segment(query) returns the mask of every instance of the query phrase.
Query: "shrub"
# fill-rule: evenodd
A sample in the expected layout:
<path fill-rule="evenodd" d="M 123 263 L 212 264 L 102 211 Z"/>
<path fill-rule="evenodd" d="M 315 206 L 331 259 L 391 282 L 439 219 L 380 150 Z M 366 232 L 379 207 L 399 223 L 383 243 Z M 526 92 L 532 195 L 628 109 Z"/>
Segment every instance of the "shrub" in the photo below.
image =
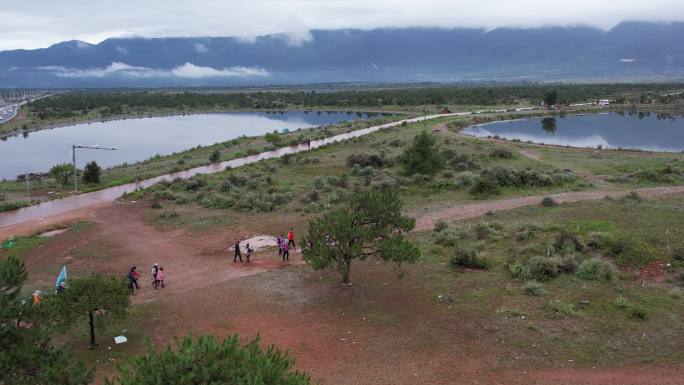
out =
<path fill-rule="evenodd" d="M 494 240 L 499 239 L 503 235 L 504 229 L 503 224 L 497 222 L 491 223 L 483 222 L 479 222 L 475 224 L 474 230 L 477 240 Z"/>
<path fill-rule="evenodd" d="M 513 154 L 510 150 L 502 148 L 495 148 L 490 154 L 490 156 L 494 158 L 509 159 L 513 158 Z"/>
<path fill-rule="evenodd" d="M 462 172 L 457 175 L 454 182 L 454 186 L 458 188 L 462 187 L 471 186 L 475 182 L 476 178 L 474 174 L 470 172 L 466 171 L 467 172 Z"/>
<path fill-rule="evenodd" d="M 542 283 L 535 281 L 526 281 L 523 286 L 522 288 L 522 292 L 526 295 L 531 296 L 540 296 L 544 295 L 545 292 Z"/>
<path fill-rule="evenodd" d="M 680 245 L 677 247 L 675 247 L 672 253 L 672 259 L 676 261 L 684 261 L 684 245 Z"/>
<path fill-rule="evenodd" d="M 411 145 L 407 147 L 401 157 L 401 162 L 407 175 L 420 174 L 434 175 L 444 167 L 444 161 L 434 138 L 434 137 L 423 131 L 415 136 Z"/>
<path fill-rule="evenodd" d="M 533 238 L 537 236 L 545 230 L 545 224 L 536 222 L 534 223 L 527 223 L 521 226 L 518 230 L 517 235 L 517 239 L 521 241 L 528 240 Z"/>
<path fill-rule="evenodd" d="M 215 163 L 219 161 L 220 159 L 221 154 L 219 150 L 217 149 L 215 149 L 211 154 L 209 158 L 209 160 L 211 163 Z"/>
<path fill-rule="evenodd" d="M 614 303 L 617 308 L 622 309 L 624 310 L 629 308 L 632 306 L 628 299 L 621 295 L 615 299 Z"/>
<path fill-rule="evenodd" d="M 156 209 L 161 209 L 162 207 L 161 203 L 157 200 L 153 200 L 150 206 L 151 208 Z"/>
<path fill-rule="evenodd" d="M 577 235 L 566 231 L 562 231 L 561 233 L 556 236 L 553 246 L 554 250 L 563 254 L 569 253 L 580 252 L 584 250 L 584 245 L 580 239 Z"/>
<path fill-rule="evenodd" d="M 180 217 L 180 214 L 177 212 L 173 210 L 165 212 L 163 212 L 159 214 L 158 218 L 161 219 L 170 219 Z"/>
<path fill-rule="evenodd" d="M 29 202 L 25 201 L 14 201 L 12 202 L 0 202 L 0 212 L 3 212 L 15 210 L 25 207 L 29 205 Z"/>
<path fill-rule="evenodd" d="M 500 190 L 495 183 L 489 180 L 479 179 L 473 186 L 469 191 L 471 195 L 496 195 L 500 194 Z"/>
<path fill-rule="evenodd" d="M 684 295 L 683 291 L 682 289 L 678 287 L 673 287 L 668 293 L 671 298 L 678 299 L 682 298 Z"/>
<path fill-rule="evenodd" d="M 617 269 L 611 262 L 596 258 L 591 258 L 583 261 L 579 266 L 576 275 L 582 279 L 594 281 L 613 281 L 617 279 L 618 275 Z"/>
<path fill-rule="evenodd" d="M 480 258 L 477 251 L 473 248 L 457 248 L 454 255 L 450 261 L 452 268 L 456 269 L 459 268 L 486 269 L 486 265 L 485 261 Z"/>
<path fill-rule="evenodd" d="M 530 274 L 529 270 L 527 266 L 519 262 L 515 262 L 508 265 L 508 271 L 512 278 L 526 280 L 530 278 Z"/>
<path fill-rule="evenodd" d="M 549 299 L 544 302 L 543 308 L 553 313 L 556 315 L 567 316 L 575 315 L 577 312 L 574 305 L 558 300 L 553 300 Z"/>
<path fill-rule="evenodd" d="M 352 168 L 351 173 L 352 176 L 371 176 L 375 175 L 375 170 L 372 166 L 367 166 L 363 167 L 358 165 L 354 165 Z"/>
<path fill-rule="evenodd" d="M 640 308 L 632 308 L 629 315 L 630 317 L 631 318 L 635 320 L 642 321 L 648 320 L 648 318 L 649 318 L 647 313 L 644 309 Z"/>
<path fill-rule="evenodd" d="M 438 232 L 440 232 L 448 228 L 449 227 L 448 223 L 442 220 L 440 220 L 436 222 L 434 226 L 433 231 Z"/>
<path fill-rule="evenodd" d="M 558 205 L 558 203 L 551 197 L 544 197 L 541 202 L 541 205 L 544 207 L 553 207 Z"/>
<path fill-rule="evenodd" d="M 529 273 L 529 277 L 535 280 L 540 281 L 544 281 L 552 279 L 558 276 L 559 272 L 558 267 L 556 261 L 548 258 L 538 256 L 532 258 L 528 261 L 526 265 L 528 269 Z"/>
<path fill-rule="evenodd" d="M 448 227 L 437 233 L 436 243 L 443 246 L 456 246 L 459 242 L 461 240 L 465 238 L 461 232 L 456 229 L 451 227 Z"/>
<path fill-rule="evenodd" d="M 352 154 L 347 157 L 347 165 L 351 167 L 358 165 L 364 167 L 368 166 L 373 167 L 380 167 L 387 166 L 388 164 L 387 160 L 382 157 L 375 154 Z"/>
<path fill-rule="evenodd" d="M 575 274 L 578 267 L 578 263 L 576 257 L 573 255 L 566 255 L 568 256 L 554 257 L 550 259 L 556 264 L 559 273 L 566 274 Z"/>

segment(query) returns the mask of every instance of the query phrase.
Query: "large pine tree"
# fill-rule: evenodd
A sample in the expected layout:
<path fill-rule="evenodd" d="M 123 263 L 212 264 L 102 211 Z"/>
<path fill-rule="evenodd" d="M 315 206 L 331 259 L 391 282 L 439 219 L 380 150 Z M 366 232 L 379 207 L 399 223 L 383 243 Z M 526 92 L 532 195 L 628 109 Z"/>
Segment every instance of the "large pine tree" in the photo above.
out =
<path fill-rule="evenodd" d="M 420 256 L 420 250 L 404 235 L 415 227 L 415 219 L 401 214 L 401 203 L 397 194 L 392 191 L 371 191 L 352 195 L 342 208 L 330 212 L 309 222 L 309 231 L 302 250 L 305 259 L 316 269 L 330 267 L 338 271 L 343 285 L 348 285 L 350 281 L 350 269 L 352 260 L 363 260 L 371 257 L 394 262 L 398 267 L 403 262 L 415 262 Z"/>

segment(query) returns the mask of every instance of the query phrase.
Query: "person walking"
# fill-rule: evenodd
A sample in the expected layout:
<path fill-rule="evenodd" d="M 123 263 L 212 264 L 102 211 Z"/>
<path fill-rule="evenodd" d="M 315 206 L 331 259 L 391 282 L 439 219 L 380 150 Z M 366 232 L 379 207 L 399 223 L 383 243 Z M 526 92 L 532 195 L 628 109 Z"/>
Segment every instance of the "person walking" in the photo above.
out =
<path fill-rule="evenodd" d="M 163 266 L 160 266 L 156 276 L 157 284 L 157 285 L 161 285 L 162 288 L 166 287 L 164 286 L 165 274 Z M 155 288 L 156 290 L 157 286 L 155 286 Z"/>
<path fill-rule="evenodd" d="M 282 233 L 279 237 L 278 235 L 276 239 L 277 244 L 278 254 L 279 256 L 282 255 L 282 249 L 281 245 L 283 241 L 284 243 L 284 236 Z"/>
<path fill-rule="evenodd" d="M 255 249 L 251 248 L 249 244 L 247 244 L 245 249 L 246 251 L 246 259 L 245 263 L 248 264 L 250 263 L 250 259 L 251 255 L 254 250 Z"/>
<path fill-rule="evenodd" d="M 242 257 L 240 247 L 240 242 L 239 240 L 235 243 L 234 250 L 234 263 L 236 263 L 239 257 L 240 262 L 242 262 Z"/>
<path fill-rule="evenodd" d="M 128 275 L 129 283 L 129 287 L 134 294 L 135 290 L 139 290 L 140 288 L 138 284 L 139 274 L 136 269 L 138 268 L 134 265 L 129 271 Z"/>
<path fill-rule="evenodd" d="M 289 261 L 289 244 L 283 241 L 281 244 L 282 256 L 282 258 L 283 262 L 288 261 Z"/>
<path fill-rule="evenodd" d="M 159 267 L 157 263 L 154 263 L 151 273 L 152 273 L 152 286 L 156 289 L 158 285 L 157 278 Z"/>
<path fill-rule="evenodd" d="M 295 249 L 296 249 L 294 238 L 295 237 L 293 228 L 292 227 L 288 233 L 288 248 L 291 244 L 294 250 Z"/>

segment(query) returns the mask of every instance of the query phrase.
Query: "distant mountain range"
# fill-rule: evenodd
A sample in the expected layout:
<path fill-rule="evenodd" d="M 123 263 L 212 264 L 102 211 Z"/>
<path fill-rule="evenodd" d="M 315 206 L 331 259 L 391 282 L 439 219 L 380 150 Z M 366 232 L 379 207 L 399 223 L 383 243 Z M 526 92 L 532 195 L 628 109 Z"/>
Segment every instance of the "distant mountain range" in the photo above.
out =
<path fill-rule="evenodd" d="M 2 51 L 0 55 L 0 87 L 145 87 L 168 86 L 232 86 L 340 82 L 445 82 L 495 80 L 598 80 L 611 81 L 684 80 L 684 23 L 656 23 L 624 22 L 608 31 L 585 27 L 557 27 L 526 29 L 503 28 L 491 30 L 457 28 L 453 29 L 414 28 L 362 30 L 313 30 L 304 39 L 292 40 L 286 35 L 268 35 L 249 40 L 229 37 L 155 38 L 112 38 L 95 45 L 79 41 L 63 42 L 43 49 Z"/>

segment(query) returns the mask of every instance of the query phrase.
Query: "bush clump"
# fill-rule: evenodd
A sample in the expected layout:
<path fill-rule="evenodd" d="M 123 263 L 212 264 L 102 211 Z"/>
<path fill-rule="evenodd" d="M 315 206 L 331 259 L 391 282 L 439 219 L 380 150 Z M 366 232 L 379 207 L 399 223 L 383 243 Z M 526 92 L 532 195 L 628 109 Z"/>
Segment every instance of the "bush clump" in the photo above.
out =
<path fill-rule="evenodd" d="M 579 266 L 576 274 L 579 278 L 592 281 L 602 281 L 606 282 L 615 281 L 618 276 L 618 271 L 614 264 L 608 261 L 596 258 L 590 258 L 583 261 Z"/>
<path fill-rule="evenodd" d="M 543 307 L 544 309 L 551 312 L 556 315 L 561 316 L 569 316 L 576 315 L 577 311 L 574 305 L 558 300 L 553 300 L 549 299 L 545 301 Z"/>
<path fill-rule="evenodd" d="M 482 269 L 486 269 L 487 266 L 485 261 L 479 257 L 479 254 L 477 250 L 473 248 L 457 248 L 455 251 L 453 256 L 450 261 L 452 268 L 456 269 L 461 268 Z"/>
<path fill-rule="evenodd" d="M 539 256 L 529 259 L 526 265 L 529 272 L 529 277 L 535 280 L 540 281 L 545 281 L 553 279 L 559 275 L 559 271 L 558 266 L 556 261 L 552 259 Z"/>
<path fill-rule="evenodd" d="M 350 168 L 356 165 L 363 167 L 369 166 L 378 168 L 388 166 L 390 162 L 382 156 L 374 154 L 352 154 L 347 157 L 347 164 Z"/>
<path fill-rule="evenodd" d="M 504 224 L 497 222 L 490 223 L 484 222 L 479 222 L 475 224 L 474 229 L 475 235 L 478 240 L 495 240 L 500 238 L 504 233 Z"/>
<path fill-rule="evenodd" d="M 449 227 L 448 223 L 442 220 L 440 220 L 436 222 L 434 226 L 433 231 L 438 232 L 440 232 L 448 228 Z"/>
<path fill-rule="evenodd" d="M 496 158 L 505 159 L 509 159 L 513 158 L 513 154 L 510 150 L 503 148 L 495 148 L 490 154 L 491 157 Z"/>
<path fill-rule="evenodd" d="M 540 296 L 544 295 L 545 291 L 542 283 L 541 283 L 537 281 L 526 281 L 523 286 L 522 289 L 523 294 L 530 296 Z"/>
<path fill-rule="evenodd" d="M 553 207 L 558 205 L 558 203 L 551 197 L 544 197 L 541 202 L 541 205 L 544 207 Z"/>

